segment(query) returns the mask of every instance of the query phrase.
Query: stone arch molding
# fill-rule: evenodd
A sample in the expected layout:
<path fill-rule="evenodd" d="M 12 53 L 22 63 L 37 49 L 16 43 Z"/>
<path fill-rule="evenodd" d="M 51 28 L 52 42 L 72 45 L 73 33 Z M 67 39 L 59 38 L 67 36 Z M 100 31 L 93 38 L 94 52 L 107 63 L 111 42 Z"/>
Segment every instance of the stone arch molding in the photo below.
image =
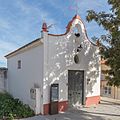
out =
<path fill-rule="evenodd" d="M 86 29 L 84 24 L 82 20 L 80 19 L 82 18 L 77 19 L 79 18 L 75 19 L 72 21 L 72 22 L 69 32 L 73 32 L 74 29 L 78 29 L 78 31 L 80 34 L 80 39 L 79 40 L 82 40 L 84 42 L 88 42 L 95 46 L 98 46 L 96 44 L 91 41 L 88 37 Z M 78 41 L 80 42 L 82 41 Z"/>

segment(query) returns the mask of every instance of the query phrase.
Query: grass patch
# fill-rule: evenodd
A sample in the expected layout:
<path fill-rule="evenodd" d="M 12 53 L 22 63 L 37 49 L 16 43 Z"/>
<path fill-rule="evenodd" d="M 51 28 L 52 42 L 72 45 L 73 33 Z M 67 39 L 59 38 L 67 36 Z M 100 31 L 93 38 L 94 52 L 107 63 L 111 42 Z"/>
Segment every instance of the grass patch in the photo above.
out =
<path fill-rule="evenodd" d="M 7 93 L 0 93 L 0 119 L 7 118 L 9 120 L 13 120 L 13 118 L 22 118 L 29 117 L 34 115 L 34 111 L 32 110 L 31 109 L 28 105 L 22 103 L 19 99 L 15 99 L 10 95 Z"/>

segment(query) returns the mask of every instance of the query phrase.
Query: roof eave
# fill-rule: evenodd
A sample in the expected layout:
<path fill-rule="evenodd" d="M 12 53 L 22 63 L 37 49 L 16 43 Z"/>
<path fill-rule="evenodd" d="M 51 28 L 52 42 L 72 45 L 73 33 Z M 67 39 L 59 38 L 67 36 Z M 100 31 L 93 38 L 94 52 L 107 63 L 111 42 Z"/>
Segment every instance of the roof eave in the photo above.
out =
<path fill-rule="evenodd" d="M 43 44 L 42 43 L 41 39 L 43 38 L 39 38 L 25 45 L 10 53 L 4 56 L 5 57 L 8 59 L 9 58 L 15 55 L 27 50 L 28 49 L 33 47 L 37 45 L 37 43 Z"/>

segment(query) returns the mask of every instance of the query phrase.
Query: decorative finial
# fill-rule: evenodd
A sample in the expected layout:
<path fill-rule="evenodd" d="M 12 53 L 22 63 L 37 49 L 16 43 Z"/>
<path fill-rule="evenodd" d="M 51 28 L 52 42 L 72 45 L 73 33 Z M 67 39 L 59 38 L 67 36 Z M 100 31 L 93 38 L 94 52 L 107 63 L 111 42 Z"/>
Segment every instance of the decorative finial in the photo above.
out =
<path fill-rule="evenodd" d="M 42 26 L 42 31 L 47 32 L 48 32 L 47 27 L 47 25 L 45 21 Z"/>

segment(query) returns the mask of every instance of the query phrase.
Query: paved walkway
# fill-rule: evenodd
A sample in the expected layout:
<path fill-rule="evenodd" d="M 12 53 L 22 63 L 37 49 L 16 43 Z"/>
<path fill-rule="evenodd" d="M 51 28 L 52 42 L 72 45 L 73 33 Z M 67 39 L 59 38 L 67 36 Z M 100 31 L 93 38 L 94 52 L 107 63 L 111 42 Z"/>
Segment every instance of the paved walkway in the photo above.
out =
<path fill-rule="evenodd" d="M 111 98 L 106 98 L 104 97 L 99 105 L 90 107 L 91 108 L 82 108 L 74 109 L 70 109 L 66 112 L 65 113 L 61 113 L 54 115 L 38 116 L 31 118 L 23 119 L 26 120 L 120 120 L 120 102 L 119 100 L 109 99 Z"/>

